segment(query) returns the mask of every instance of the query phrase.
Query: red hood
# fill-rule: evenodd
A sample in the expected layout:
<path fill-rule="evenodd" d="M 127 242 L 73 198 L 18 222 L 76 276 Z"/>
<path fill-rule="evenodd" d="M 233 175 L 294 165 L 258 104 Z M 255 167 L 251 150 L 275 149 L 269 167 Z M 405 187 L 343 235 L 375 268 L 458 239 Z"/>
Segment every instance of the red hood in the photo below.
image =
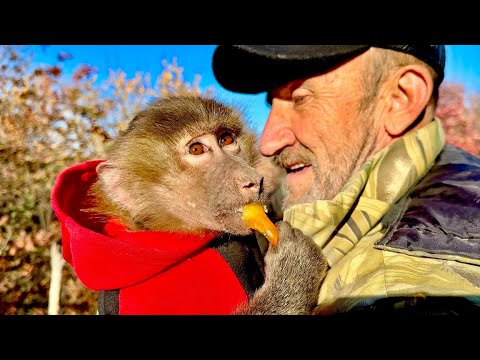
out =
<path fill-rule="evenodd" d="M 102 160 L 94 160 L 74 165 L 62 171 L 57 178 L 51 193 L 51 201 L 52 207 L 62 226 L 63 257 L 74 269 L 80 280 L 89 288 L 95 290 L 103 290 L 123 288 L 144 281 L 168 267 L 196 253 L 203 251 L 216 234 L 210 233 L 200 236 L 195 235 L 148 231 L 130 232 L 118 223 L 111 222 L 102 230 L 81 212 L 78 207 L 81 199 L 85 198 L 88 189 L 97 178 L 96 167 Z"/>

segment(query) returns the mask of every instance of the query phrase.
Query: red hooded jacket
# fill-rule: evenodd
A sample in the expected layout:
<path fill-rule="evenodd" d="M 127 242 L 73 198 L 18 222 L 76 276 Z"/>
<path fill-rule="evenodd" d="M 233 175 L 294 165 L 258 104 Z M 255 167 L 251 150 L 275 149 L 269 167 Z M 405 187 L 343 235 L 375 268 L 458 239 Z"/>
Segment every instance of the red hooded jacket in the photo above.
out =
<path fill-rule="evenodd" d="M 52 207 L 61 224 L 62 232 L 63 257 L 73 268 L 78 277 L 87 288 L 99 291 L 99 314 L 154 314 L 201 315 L 230 314 L 237 306 L 246 301 L 263 281 L 262 259 L 255 237 L 217 237 L 212 232 L 201 236 L 189 234 L 147 231 L 130 232 L 120 224 L 113 221 L 101 228 L 79 210 L 79 203 L 97 177 L 96 165 L 103 160 L 95 160 L 78 164 L 63 170 L 57 178 L 51 193 Z"/>

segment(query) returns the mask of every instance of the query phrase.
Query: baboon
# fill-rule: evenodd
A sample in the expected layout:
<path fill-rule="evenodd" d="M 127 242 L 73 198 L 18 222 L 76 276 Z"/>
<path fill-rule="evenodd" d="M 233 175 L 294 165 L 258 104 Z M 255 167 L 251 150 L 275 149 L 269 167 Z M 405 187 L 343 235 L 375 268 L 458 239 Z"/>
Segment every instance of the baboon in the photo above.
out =
<path fill-rule="evenodd" d="M 179 245 L 183 237 L 205 239 L 202 246 L 168 264 L 163 272 L 177 272 L 189 259 L 193 263 L 197 255 L 207 248 L 215 250 L 229 265 L 248 293 L 248 301 L 229 300 L 232 307 L 219 312 L 235 314 L 308 314 L 316 304 L 320 287 L 327 267 L 320 248 L 308 237 L 282 220 L 275 222 L 279 232 L 278 246 L 269 246 L 264 259 L 258 251 L 258 243 L 253 230 L 246 226 L 242 218 L 242 206 L 251 203 L 267 204 L 276 184 L 275 169 L 271 172 L 257 149 L 257 136 L 247 125 L 242 112 L 235 107 L 203 95 L 173 95 L 156 100 L 134 117 L 126 130 L 118 136 L 108 149 L 104 160 L 94 166 L 98 177 L 89 188 L 83 211 L 102 226 L 119 226 L 129 234 L 142 233 L 176 234 L 175 240 Z M 188 302 L 209 302 L 208 296 L 226 298 L 230 290 L 220 283 L 219 288 L 202 297 L 199 289 Z M 115 299 L 118 313 L 118 289 L 102 290 L 101 305 L 107 305 Z M 175 282 L 175 291 L 180 298 L 183 291 L 188 292 L 194 284 L 184 276 L 182 281 Z M 171 303 L 185 300 L 169 300 L 169 306 L 173 306 L 172 312 L 182 312 L 181 307 Z M 166 297 L 165 293 L 150 294 L 150 302 Z M 254 263 L 261 271 L 249 272 Z M 158 243 L 171 241 L 158 237 Z M 171 291 L 165 285 L 161 291 Z M 202 270 L 195 271 L 198 278 Z M 176 287 L 186 286 L 188 291 Z M 204 269 L 209 266 L 204 264 L 199 268 Z M 241 261 L 234 260 L 240 254 Z"/>

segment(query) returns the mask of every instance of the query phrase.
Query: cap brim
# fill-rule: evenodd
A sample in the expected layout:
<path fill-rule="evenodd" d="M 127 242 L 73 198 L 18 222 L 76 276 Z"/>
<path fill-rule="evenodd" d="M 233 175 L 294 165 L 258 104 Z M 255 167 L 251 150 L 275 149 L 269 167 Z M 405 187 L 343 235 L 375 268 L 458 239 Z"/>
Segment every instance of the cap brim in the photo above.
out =
<path fill-rule="evenodd" d="M 295 79 L 300 79 L 322 73 L 338 66 L 368 49 L 370 45 L 298 45 L 294 46 L 276 45 L 219 45 L 213 54 L 212 66 L 214 74 L 218 82 L 226 89 L 235 92 L 253 94 L 269 91 L 273 88 L 287 83 Z"/>

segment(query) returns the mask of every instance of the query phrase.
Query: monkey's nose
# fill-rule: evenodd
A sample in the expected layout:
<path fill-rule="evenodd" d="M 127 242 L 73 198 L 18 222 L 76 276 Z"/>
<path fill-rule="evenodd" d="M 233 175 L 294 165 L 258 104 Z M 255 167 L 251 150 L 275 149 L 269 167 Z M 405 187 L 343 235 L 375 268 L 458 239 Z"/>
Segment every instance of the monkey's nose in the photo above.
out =
<path fill-rule="evenodd" d="M 240 190 L 243 194 L 247 196 L 258 195 L 260 194 L 263 188 L 263 177 L 262 177 L 258 179 L 250 179 L 246 181 L 245 181 L 241 184 L 241 188 Z"/>

